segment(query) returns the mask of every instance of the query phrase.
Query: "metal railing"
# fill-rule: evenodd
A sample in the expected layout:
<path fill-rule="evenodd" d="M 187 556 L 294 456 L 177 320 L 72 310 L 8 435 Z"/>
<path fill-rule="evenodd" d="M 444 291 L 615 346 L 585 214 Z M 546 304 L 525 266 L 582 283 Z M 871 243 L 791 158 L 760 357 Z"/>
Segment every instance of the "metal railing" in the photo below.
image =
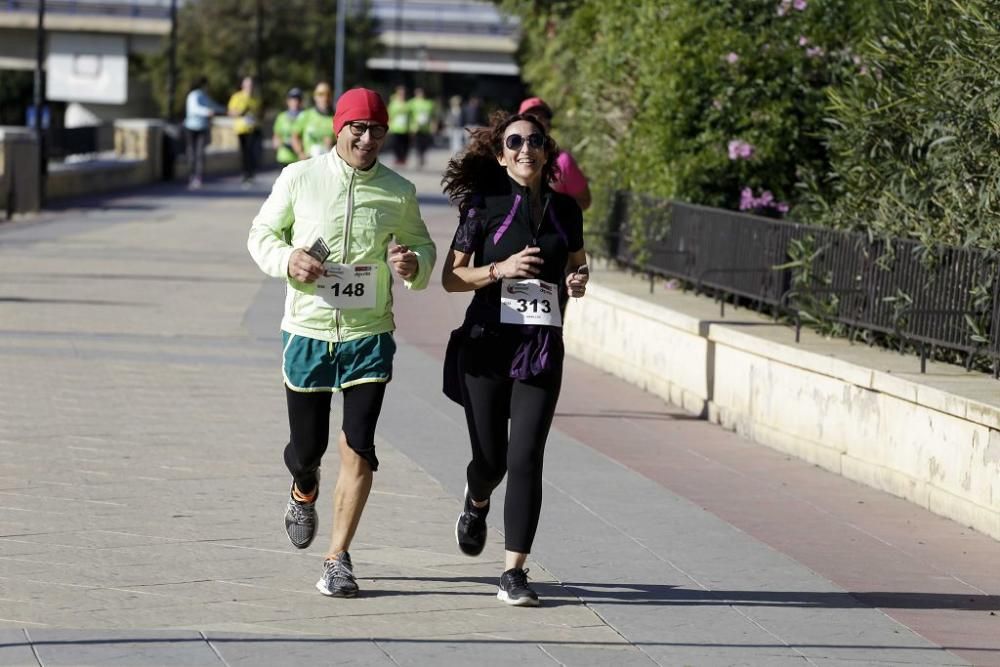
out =
<path fill-rule="evenodd" d="M 817 320 L 836 321 L 852 329 L 888 334 L 919 349 L 922 373 L 926 371 L 926 359 L 938 348 L 964 353 L 969 368 L 976 355 L 987 355 L 993 362 L 994 375 L 1000 378 L 1000 254 L 973 249 L 943 246 L 931 249 L 907 239 L 871 240 L 866 234 L 804 225 L 725 210 L 682 203 L 620 191 L 614 195 L 604 239 L 604 253 L 621 264 L 649 274 L 651 290 L 656 276 L 674 277 L 693 285 L 696 291 L 713 291 L 724 317 L 726 301 L 732 298 L 791 315 L 795 321 L 798 342 L 803 313 Z"/>
<path fill-rule="evenodd" d="M 53 128 L 46 131 L 46 152 L 49 159 L 63 159 L 71 155 L 80 155 L 97 154 L 114 149 L 114 123 L 106 122 L 99 125 L 68 128 Z"/>

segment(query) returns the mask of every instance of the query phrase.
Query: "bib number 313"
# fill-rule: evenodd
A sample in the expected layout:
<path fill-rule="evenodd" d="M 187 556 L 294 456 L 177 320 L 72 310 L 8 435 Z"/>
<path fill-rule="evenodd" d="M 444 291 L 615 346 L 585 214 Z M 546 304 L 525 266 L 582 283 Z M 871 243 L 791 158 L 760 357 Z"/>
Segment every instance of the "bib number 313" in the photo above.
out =
<path fill-rule="evenodd" d="M 562 326 L 561 316 L 559 308 L 557 286 L 553 283 L 536 279 L 503 279 L 501 287 L 501 322 L 508 324 Z"/>
<path fill-rule="evenodd" d="M 340 309 L 355 309 L 374 308 L 376 301 L 376 264 L 363 264 L 351 265 L 325 262 L 323 275 L 315 282 L 316 290 L 315 297 L 317 305 L 321 307 Z"/>

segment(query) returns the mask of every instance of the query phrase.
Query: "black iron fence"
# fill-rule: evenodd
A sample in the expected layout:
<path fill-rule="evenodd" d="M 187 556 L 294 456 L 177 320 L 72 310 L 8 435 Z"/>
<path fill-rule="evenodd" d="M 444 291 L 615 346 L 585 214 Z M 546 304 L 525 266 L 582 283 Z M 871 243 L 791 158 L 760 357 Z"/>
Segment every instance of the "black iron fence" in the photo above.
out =
<path fill-rule="evenodd" d="M 927 248 L 914 241 L 902 239 L 872 240 L 862 233 L 808 226 L 725 210 L 686 204 L 621 191 L 615 195 L 604 236 L 606 255 L 620 263 L 648 274 L 653 287 L 655 275 L 673 277 L 716 295 L 724 316 L 726 300 L 734 298 L 791 315 L 795 320 L 797 342 L 803 317 L 842 323 L 850 329 L 884 333 L 919 349 L 922 373 L 928 357 L 937 348 L 964 353 L 969 368 L 978 354 L 993 361 L 994 375 L 1000 377 L 1000 253 L 953 247 Z"/>
<path fill-rule="evenodd" d="M 51 128 L 46 133 L 46 151 L 49 159 L 64 159 L 68 156 L 73 155 L 97 154 L 114 149 L 114 125 L 107 122 L 98 125 L 69 128 Z"/>

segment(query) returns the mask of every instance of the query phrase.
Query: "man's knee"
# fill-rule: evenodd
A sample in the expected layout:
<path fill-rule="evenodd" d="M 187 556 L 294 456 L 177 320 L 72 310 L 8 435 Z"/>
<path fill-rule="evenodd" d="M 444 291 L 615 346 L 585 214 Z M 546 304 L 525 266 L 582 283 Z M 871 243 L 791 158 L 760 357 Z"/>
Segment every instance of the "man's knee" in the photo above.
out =
<path fill-rule="evenodd" d="M 339 445 L 341 456 L 341 465 L 346 466 L 357 474 L 366 474 L 378 470 L 378 460 L 375 454 L 375 448 L 373 443 L 368 447 L 357 447 L 352 445 L 347 435 L 341 432 L 339 440 Z"/>

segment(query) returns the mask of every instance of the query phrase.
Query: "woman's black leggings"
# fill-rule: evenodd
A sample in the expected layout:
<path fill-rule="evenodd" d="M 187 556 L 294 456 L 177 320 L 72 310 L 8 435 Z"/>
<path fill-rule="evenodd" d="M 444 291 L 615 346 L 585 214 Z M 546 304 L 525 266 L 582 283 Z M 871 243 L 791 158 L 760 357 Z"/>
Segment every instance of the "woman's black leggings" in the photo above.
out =
<path fill-rule="evenodd" d="M 507 487 L 504 508 L 505 547 L 509 552 L 530 553 L 541 510 L 543 460 L 544 450 L 560 391 L 562 375 L 560 367 L 536 377 L 522 381 L 487 373 L 473 374 L 462 368 L 462 394 L 472 446 L 472 460 L 466 469 L 469 492 L 474 500 L 486 500 L 507 474 Z"/>
<path fill-rule="evenodd" d="M 284 460 L 300 492 L 310 494 L 317 486 L 317 471 L 328 446 L 330 426 L 331 392 L 297 392 L 285 387 L 290 431 L 290 439 L 284 451 Z M 378 469 L 378 460 L 375 454 L 374 436 L 387 384 L 380 382 L 359 384 L 343 390 L 343 418 L 342 429 L 352 450 L 367 461 L 373 471 Z"/>

